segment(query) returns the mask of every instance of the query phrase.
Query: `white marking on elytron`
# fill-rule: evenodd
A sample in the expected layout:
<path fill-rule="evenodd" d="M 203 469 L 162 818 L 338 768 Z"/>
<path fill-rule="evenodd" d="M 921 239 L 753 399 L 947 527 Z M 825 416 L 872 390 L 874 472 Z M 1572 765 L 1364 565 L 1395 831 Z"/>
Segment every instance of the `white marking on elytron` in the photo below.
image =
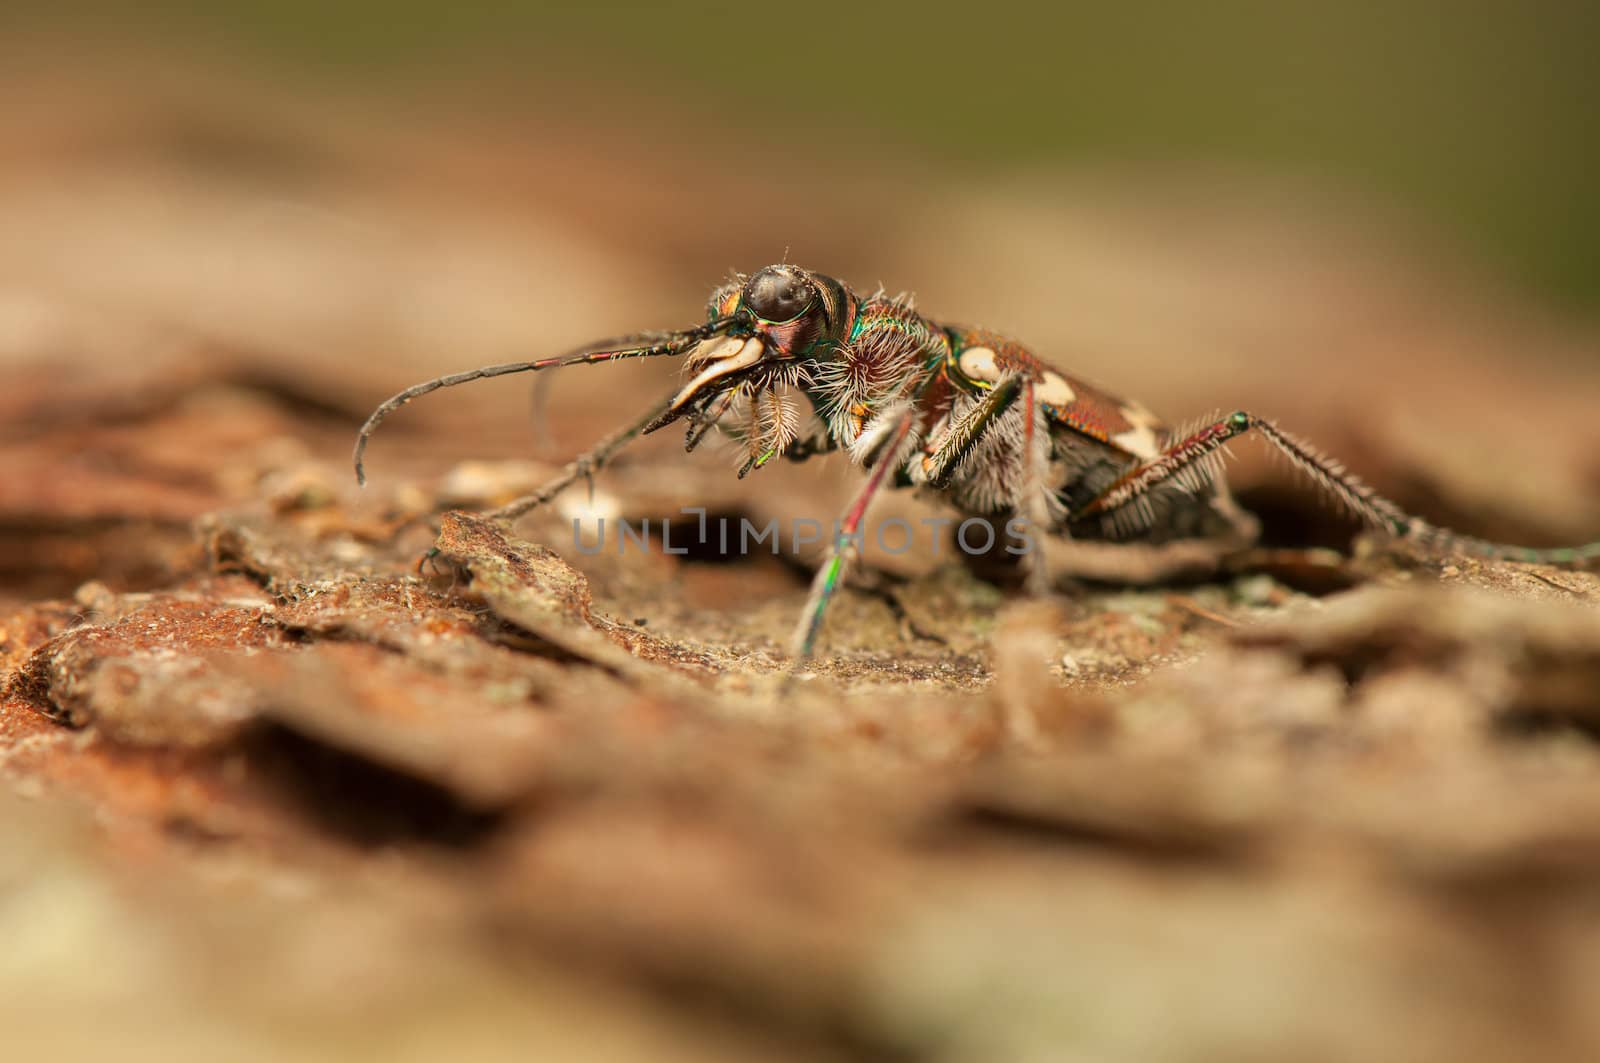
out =
<path fill-rule="evenodd" d="M 1055 407 L 1065 407 L 1075 401 L 1076 395 L 1065 379 L 1053 371 L 1045 371 L 1041 380 L 1035 387 L 1035 394 L 1038 400 Z"/>
<path fill-rule="evenodd" d="M 711 362 L 674 397 L 671 409 L 676 410 L 696 394 L 707 383 L 755 365 L 763 354 L 763 345 L 759 339 L 730 337 L 716 341 L 703 341 L 689 356 L 689 365 Z"/>
<path fill-rule="evenodd" d="M 1120 411 L 1129 422 L 1136 425 L 1149 428 L 1153 431 L 1159 431 L 1165 428 L 1164 423 L 1153 413 L 1139 403 L 1131 401 L 1123 401 Z"/>
<path fill-rule="evenodd" d="M 1160 453 L 1160 447 L 1156 436 L 1152 430 L 1145 426 L 1139 426 L 1111 437 L 1111 442 L 1125 451 L 1145 460 L 1152 459 Z"/>
<path fill-rule="evenodd" d="M 1111 437 L 1111 441 L 1124 450 L 1144 460 L 1155 458 L 1162 450 L 1159 433 L 1165 428 L 1159 418 L 1146 408 L 1135 402 L 1124 402 L 1119 409 L 1123 417 L 1136 427 Z"/>
<path fill-rule="evenodd" d="M 962 373 L 971 380 L 993 383 L 998 380 L 999 372 L 995 359 L 995 352 L 989 347 L 973 347 L 965 350 L 959 355 L 958 364 Z"/>

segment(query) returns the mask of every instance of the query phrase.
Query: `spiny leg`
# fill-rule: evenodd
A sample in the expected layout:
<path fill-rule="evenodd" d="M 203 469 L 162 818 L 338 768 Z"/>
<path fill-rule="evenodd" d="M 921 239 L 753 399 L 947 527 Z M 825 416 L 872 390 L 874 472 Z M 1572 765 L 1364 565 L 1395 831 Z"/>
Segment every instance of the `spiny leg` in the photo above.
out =
<path fill-rule="evenodd" d="M 1038 405 L 1033 382 L 1019 374 L 1004 377 L 974 406 L 942 432 L 922 459 L 922 470 L 933 487 L 945 487 L 959 465 L 988 432 L 996 431 L 1001 417 L 1021 398 L 1022 441 L 1016 469 L 1010 507 L 1035 530 L 1050 529 L 1050 511 L 1045 496 L 1045 479 L 1050 460 L 1050 428 L 1043 423 L 1043 408 Z M 1021 561 L 1027 568 L 1027 590 L 1036 597 L 1051 592 L 1050 563 L 1038 540 L 1030 540 L 1034 546 Z"/>
<path fill-rule="evenodd" d="M 1048 427 L 1042 423 L 1042 407 L 1037 403 L 1034 383 L 1015 373 L 999 381 L 977 404 L 958 420 L 949 425 L 922 460 L 924 472 L 933 487 L 945 486 L 956 468 L 988 432 L 997 429 L 1000 417 L 1020 399 L 1024 426 L 1017 466 L 1013 471 L 1013 510 L 1037 532 L 1049 528 L 1048 504 L 1044 494 L 1050 442 Z M 1050 566 L 1042 549 L 1029 549 L 1024 558 L 1029 593 L 1040 597 L 1050 590 Z"/>
<path fill-rule="evenodd" d="M 1224 419 L 1201 427 L 1170 444 L 1159 454 L 1136 465 L 1071 514 L 1068 519 L 1073 522 L 1097 516 L 1113 520 L 1131 508 L 1143 507 L 1147 515 L 1151 495 L 1159 487 L 1172 483 L 1193 491 L 1210 480 L 1225 445 L 1254 426 L 1255 422 L 1247 414 L 1235 413 Z"/>
<path fill-rule="evenodd" d="M 877 458 L 866 481 L 852 502 L 840 524 L 827 561 L 816 573 L 804 611 L 791 643 L 791 674 L 812 657 L 823 616 L 848 563 L 858 549 L 858 534 L 870 503 L 902 459 L 902 450 L 915 422 L 916 406 L 908 405 L 890 426 L 877 450 Z"/>
<path fill-rule="evenodd" d="M 686 434 L 685 451 L 692 452 L 699 446 L 710 430 L 718 426 L 722 418 L 738 398 L 746 394 L 747 390 L 744 385 L 738 385 L 724 392 L 721 397 L 708 401 L 701 412 L 691 424 Z M 792 462 L 802 462 L 818 454 L 831 452 L 837 449 L 837 441 L 830 435 L 824 434 L 819 438 L 798 438 L 781 449 L 781 455 Z M 767 455 L 768 461 L 778 452 L 775 448 L 773 453 Z M 752 470 L 748 468 L 741 471 L 741 477 Z M 751 468 L 760 467 L 759 463 L 751 462 Z"/>
<path fill-rule="evenodd" d="M 1418 543 L 1434 552 L 1462 554 L 1486 559 L 1569 567 L 1585 567 L 1600 558 L 1600 541 L 1567 547 L 1533 548 L 1492 542 L 1439 527 L 1406 512 L 1345 471 L 1343 466 L 1267 421 L 1251 418 L 1252 424 L 1312 480 L 1370 523 L 1395 537 Z"/>
<path fill-rule="evenodd" d="M 950 424 L 932 444 L 931 450 L 922 457 L 922 469 L 930 485 L 937 488 L 946 486 L 959 463 L 970 453 L 985 433 L 1016 400 L 1024 385 L 1023 377 L 1012 375 L 1002 380 L 958 420 Z"/>
<path fill-rule="evenodd" d="M 1536 549 L 1495 543 L 1440 528 L 1408 513 L 1317 450 L 1265 420 L 1240 411 L 1189 434 L 1152 459 L 1135 467 L 1070 516 L 1073 521 L 1095 516 L 1111 516 L 1131 505 L 1137 505 L 1158 487 L 1171 481 L 1190 488 L 1210 477 L 1207 465 L 1228 442 L 1250 431 L 1258 432 L 1290 459 L 1291 463 L 1315 484 L 1360 519 L 1392 537 L 1416 542 L 1437 552 L 1465 554 L 1482 558 L 1564 566 L 1583 566 L 1600 557 L 1600 541 L 1573 547 Z"/>

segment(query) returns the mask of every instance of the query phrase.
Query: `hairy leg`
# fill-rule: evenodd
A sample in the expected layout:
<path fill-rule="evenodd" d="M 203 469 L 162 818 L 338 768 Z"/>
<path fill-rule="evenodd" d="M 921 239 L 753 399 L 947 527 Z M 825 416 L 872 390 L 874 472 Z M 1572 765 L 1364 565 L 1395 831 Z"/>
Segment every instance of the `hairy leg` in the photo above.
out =
<path fill-rule="evenodd" d="M 1265 438 L 1317 487 L 1369 525 L 1393 537 L 1415 542 L 1442 554 L 1463 554 L 1484 558 L 1585 568 L 1600 558 L 1600 541 L 1573 547 L 1538 549 L 1493 543 L 1438 527 L 1406 512 L 1313 447 L 1276 427 L 1273 423 L 1241 411 L 1184 436 L 1154 458 L 1139 464 L 1070 516 L 1073 522 L 1097 516 L 1114 519 L 1119 512 L 1148 503 L 1149 494 L 1162 484 L 1173 483 L 1192 488 L 1211 482 L 1220 451 L 1233 439 L 1252 430 Z"/>
<path fill-rule="evenodd" d="M 1050 526 L 1050 515 L 1045 483 L 1050 454 L 1051 442 L 1048 425 L 1044 422 L 1043 409 L 1035 402 L 1035 389 L 1031 381 L 1023 386 L 1023 404 L 1024 428 L 1021 453 L 1015 473 L 1016 488 L 1013 497 L 1013 510 L 1024 518 L 1039 541 Z M 1026 573 L 1026 585 L 1030 594 L 1039 597 L 1047 595 L 1054 585 L 1049 555 L 1037 542 L 1022 558 Z"/>
<path fill-rule="evenodd" d="M 928 442 L 921 460 L 923 473 L 931 486 L 938 488 L 946 486 L 959 463 L 968 455 L 987 431 L 991 430 L 1024 390 L 1024 380 L 1019 376 L 1011 376 L 1001 381 L 960 418 L 950 423 L 942 434 Z"/>

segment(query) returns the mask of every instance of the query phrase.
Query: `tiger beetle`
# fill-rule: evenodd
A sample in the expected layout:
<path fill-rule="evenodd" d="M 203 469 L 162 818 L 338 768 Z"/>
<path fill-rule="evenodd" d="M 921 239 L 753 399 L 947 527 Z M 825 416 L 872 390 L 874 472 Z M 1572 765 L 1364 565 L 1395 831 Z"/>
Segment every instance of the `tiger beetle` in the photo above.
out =
<path fill-rule="evenodd" d="M 1405 512 L 1319 451 L 1257 415 L 1242 411 L 1187 429 L 1173 430 L 1144 407 L 1046 365 L 1019 342 L 983 329 L 937 324 L 917 312 L 909 299 L 877 293 L 865 299 L 836 279 L 782 263 L 733 279 L 712 293 L 706 323 L 684 330 L 619 336 L 559 357 L 491 366 L 445 376 L 403 390 L 376 408 L 360 430 L 354 453 L 356 477 L 364 485 L 363 455 L 371 434 L 390 413 L 423 394 L 480 379 L 633 358 L 682 356 L 688 380 L 680 389 L 570 463 L 553 481 L 487 516 L 509 522 L 591 475 L 628 442 L 681 420 L 688 424 L 686 449 L 693 451 L 713 426 L 729 430 L 745 447 L 740 477 L 782 455 L 795 460 L 842 450 L 867 476 L 838 523 L 828 559 L 817 573 L 790 648 L 797 666 L 812 656 L 824 612 L 855 552 L 868 506 L 885 486 L 923 488 L 970 516 L 1021 518 L 1067 552 L 1089 549 L 1099 558 L 1099 577 L 1147 583 L 1200 563 L 1212 566 L 1255 543 L 1260 525 L 1231 498 L 1219 466 L 1228 443 L 1253 431 L 1281 451 L 1314 485 L 1377 531 L 1439 553 L 1575 567 L 1600 558 L 1600 542 L 1570 548 L 1534 549 L 1495 544 L 1438 527 Z M 1028 553 L 1030 589 L 1041 592 L 1051 586 L 1044 552 Z"/>

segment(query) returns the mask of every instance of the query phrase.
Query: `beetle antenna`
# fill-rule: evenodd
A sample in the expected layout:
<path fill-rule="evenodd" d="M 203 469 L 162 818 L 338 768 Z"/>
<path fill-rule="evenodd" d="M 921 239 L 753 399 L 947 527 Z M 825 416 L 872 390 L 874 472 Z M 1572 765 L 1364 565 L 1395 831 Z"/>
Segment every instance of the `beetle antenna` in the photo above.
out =
<path fill-rule="evenodd" d="M 737 319 L 732 315 L 713 319 L 700 326 L 675 332 L 637 334 L 590 344 L 561 356 L 529 361 L 499 364 L 442 376 L 406 389 L 389 398 L 375 409 L 360 429 L 353 453 L 353 463 L 358 484 L 365 485 L 364 453 L 370 437 L 387 416 L 413 400 L 436 390 L 487 378 L 578 365 L 603 363 L 625 359 L 681 355 L 703 340 L 726 331 Z"/>

